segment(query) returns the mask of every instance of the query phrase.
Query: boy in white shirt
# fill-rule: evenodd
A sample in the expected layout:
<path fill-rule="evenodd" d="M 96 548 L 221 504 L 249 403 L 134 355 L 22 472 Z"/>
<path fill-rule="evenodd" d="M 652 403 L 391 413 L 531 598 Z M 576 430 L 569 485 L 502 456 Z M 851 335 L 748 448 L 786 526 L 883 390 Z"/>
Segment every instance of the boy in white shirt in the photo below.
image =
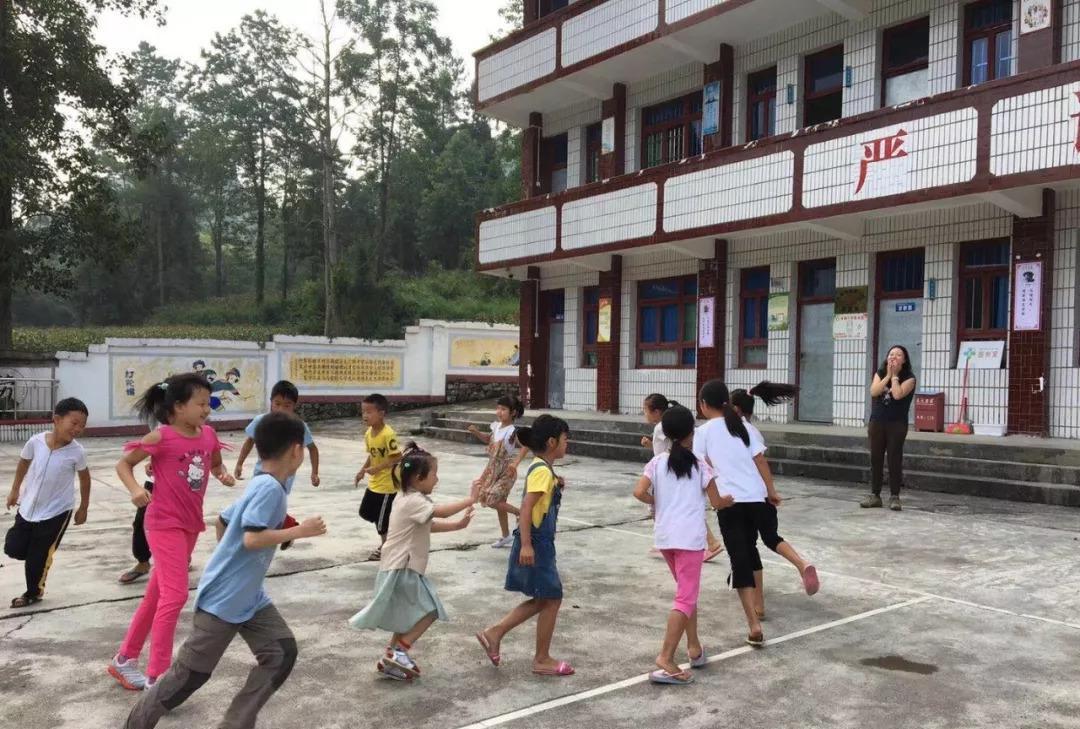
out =
<path fill-rule="evenodd" d="M 18 505 L 15 523 L 6 535 L 4 550 L 9 557 L 25 561 L 26 593 L 12 600 L 11 608 L 24 608 L 41 601 L 44 593 L 47 575 L 73 513 L 76 526 L 86 523 L 91 481 L 84 450 L 76 440 L 86 426 L 88 411 L 86 405 L 76 398 L 66 398 L 55 404 L 52 431 L 35 435 L 29 439 L 22 450 L 11 490 L 6 501 L 7 510 Z M 74 478 L 78 474 L 80 487 L 80 505 L 75 509 Z"/>

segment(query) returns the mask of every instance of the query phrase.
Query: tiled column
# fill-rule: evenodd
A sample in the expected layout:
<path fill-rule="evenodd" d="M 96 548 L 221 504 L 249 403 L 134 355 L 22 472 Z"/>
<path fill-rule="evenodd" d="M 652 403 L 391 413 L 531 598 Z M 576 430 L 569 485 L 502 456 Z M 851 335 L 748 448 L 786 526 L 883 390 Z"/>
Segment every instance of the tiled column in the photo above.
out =
<path fill-rule="evenodd" d="M 529 126 L 523 130 L 521 140 L 521 180 L 522 198 L 530 198 L 540 194 L 541 187 L 539 177 L 539 156 L 542 133 L 542 117 L 540 113 L 533 112 L 529 116 Z"/>
<path fill-rule="evenodd" d="M 714 343 L 712 347 L 697 349 L 697 389 L 711 379 L 724 377 L 724 370 L 727 323 L 727 240 L 716 240 L 714 257 L 701 262 L 698 277 L 698 297 L 715 297 L 714 322 Z"/>
<path fill-rule="evenodd" d="M 527 25 L 538 20 L 538 15 L 539 5 L 538 0 L 522 0 L 523 18 L 523 24 Z"/>
<path fill-rule="evenodd" d="M 1019 34 L 1017 45 L 1018 60 L 1016 68 L 1019 73 L 1035 70 L 1060 63 L 1062 42 L 1062 7 L 1065 3 L 1061 0 L 1050 3 L 1050 26 L 1041 30 Z M 1023 18 L 1020 23 L 1022 28 Z"/>
<path fill-rule="evenodd" d="M 721 90 L 719 116 L 719 128 L 717 133 L 705 136 L 703 147 L 705 152 L 730 146 L 732 145 L 733 100 L 735 91 L 734 80 L 734 49 L 729 44 L 721 44 L 719 58 L 717 62 L 704 66 L 704 84 L 720 82 Z"/>
<path fill-rule="evenodd" d="M 610 342 L 597 344 L 597 352 L 596 384 L 597 390 L 597 410 L 601 412 L 619 413 L 619 355 L 621 338 L 622 256 L 614 255 L 611 259 L 611 270 L 599 274 L 598 290 L 600 299 L 608 298 L 611 302 L 611 333 Z"/>
<path fill-rule="evenodd" d="M 519 289 L 519 389 L 522 400 L 526 407 L 539 407 L 532 400 L 530 376 L 530 364 L 533 359 L 535 337 L 539 332 L 537 305 L 540 280 L 539 268 L 529 267 L 526 281 L 521 281 Z"/>
<path fill-rule="evenodd" d="M 1053 271 L 1055 196 L 1053 190 L 1043 190 L 1043 215 L 1037 218 L 1013 218 L 1012 252 L 1014 264 L 1029 261 L 1042 261 L 1041 314 L 1040 329 L 1036 331 L 1011 331 L 1008 344 L 1008 433 L 1045 436 L 1049 429 L 1049 401 L 1051 394 L 1045 386 L 1049 378 L 1051 342 L 1051 307 Z M 1010 267 L 1010 294 L 1014 293 L 1015 281 L 1015 269 Z M 1040 377 L 1044 384 L 1041 393 L 1039 385 Z"/>
<path fill-rule="evenodd" d="M 602 115 L 604 120 L 612 119 L 614 126 L 614 151 L 600 156 L 600 178 L 607 179 L 625 173 L 626 127 L 626 85 L 617 82 L 613 87 L 613 93 L 612 98 L 604 101 L 602 105 Z"/>

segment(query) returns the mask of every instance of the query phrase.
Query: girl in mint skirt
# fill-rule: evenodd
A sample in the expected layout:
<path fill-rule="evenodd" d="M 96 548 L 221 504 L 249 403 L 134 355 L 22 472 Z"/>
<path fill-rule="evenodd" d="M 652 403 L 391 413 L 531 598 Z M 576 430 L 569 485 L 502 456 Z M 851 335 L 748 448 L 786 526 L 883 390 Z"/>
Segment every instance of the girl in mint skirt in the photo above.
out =
<path fill-rule="evenodd" d="M 372 601 L 348 621 L 353 628 L 388 631 L 393 635 L 376 667 L 378 673 L 396 680 L 411 680 L 421 676 L 420 668 L 408 653 L 413 645 L 435 621 L 449 619 L 433 587 L 425 576 L 430 548 L 430 533 L 463 530 L 472 519 L 474 499 L 468 498 L 446 504 L 435 505 L 430 496 L 438 482 L 437 459 L 411 442 L 403 452 L 401 460 L 393 470 L 394 481 L 399 490 L 390 518 L 387 538 L 383 548 Z M 445 519 L 463 511 L 463 516 L 453 522 Z"/>

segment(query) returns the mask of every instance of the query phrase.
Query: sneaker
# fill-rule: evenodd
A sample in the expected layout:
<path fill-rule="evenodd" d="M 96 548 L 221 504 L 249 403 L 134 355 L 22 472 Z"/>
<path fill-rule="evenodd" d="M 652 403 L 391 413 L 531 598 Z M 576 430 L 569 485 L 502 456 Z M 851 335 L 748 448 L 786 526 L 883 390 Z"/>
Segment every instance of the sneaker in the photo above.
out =
<path fill-rule="evenodd" d="M 134 691 L 143 690 L 147 683 L 147 677 L 139 670 L 137 660 L 133 659 L 120 660 L 120 655 L 116 654 L 107 668 L 108 673 L 125 689 Z"/>
<path fill-rule="evenodd" d="M 860 502 L 860 508 L 881 508 L 883 505 L 880 495 L 871 493 Z"/>
<path fill-rule="evenodd" d="M 495 549 L 509 548 L 513 545 L 514 539 L 513 533 L 500 538 L 491 544 L 491 547 Z"/>
<path fill-rule="evenodd" d="M 890 497 L 889 505 L 889 509 L 893 511 L 902 511 L 901 499 L 897 496 Z"/>
<path fill-rule="evenodd" d="M 381 661 L 379 661 L 376 666 L 377 672 L 388 678 L 399 681 L 408 681 L 409 677 L 402 671 Z"/>
<path fill-rule="evenodd" d="M 384 665 L 402 672 L 408 678 L 415 678 L 420 676 L 420 669 L 406 651 L 399 647 L 395 647 L 392 651 L 388 649 L 386 655 L 383 660 Z"/>

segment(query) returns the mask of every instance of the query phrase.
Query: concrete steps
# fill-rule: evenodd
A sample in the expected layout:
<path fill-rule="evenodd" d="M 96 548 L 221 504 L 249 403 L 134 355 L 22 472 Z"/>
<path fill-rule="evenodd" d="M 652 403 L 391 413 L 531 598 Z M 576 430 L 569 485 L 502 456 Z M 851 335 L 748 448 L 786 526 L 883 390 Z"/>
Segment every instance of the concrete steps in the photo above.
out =
<path fill-rule="evenodd" d="M 990 442 L 911 434 L 905 446 L 905 488 L 1053 505 L 1080 507 L 1080 450 L 1042 445 L 1035 439 L 1012 439 Z M 769 447 L 768 456 L 774 474 L 834 481 L 865 490 L 869 482 L 869 456 L 865 436 L 858 432 L 833 432 L 765 424 L 761 429 Z M 645 423 L 622 419 L 576 417 L 571 423 L 570 454 L 613 460 L 646 463 L 652 452 L 640 446 L 641 437 L 652 431 Z M 476 442 L 466 431 L 470 424 L 486 430 L 492 421 L 490 411 L 450 411 L 433 413 L 431 419 L 423 424 L 423 433 L 429 437 L 464 442 Z M 523 418 L 522 425 L 531 422 L 531 418 Z"/>

